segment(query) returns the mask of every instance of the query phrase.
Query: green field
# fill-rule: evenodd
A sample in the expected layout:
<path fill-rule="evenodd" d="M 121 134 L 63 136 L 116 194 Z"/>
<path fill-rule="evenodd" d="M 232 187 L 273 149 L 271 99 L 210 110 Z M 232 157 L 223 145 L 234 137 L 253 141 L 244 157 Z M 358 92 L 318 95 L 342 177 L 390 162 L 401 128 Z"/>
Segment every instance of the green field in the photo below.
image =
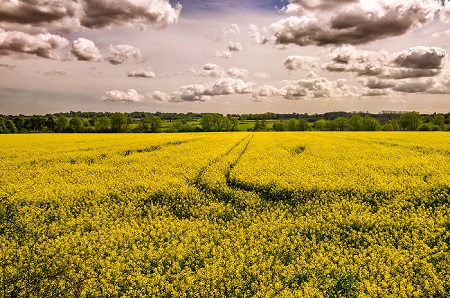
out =
<path fill-rule="evenodd" d="M 450 297 L 450 139 L 442 132 L 297 132 L 275 133 L 233 132 L 229 133 L 140 134 L 62 134 L 0 135 L 0 276 L 2 297 Z"/>

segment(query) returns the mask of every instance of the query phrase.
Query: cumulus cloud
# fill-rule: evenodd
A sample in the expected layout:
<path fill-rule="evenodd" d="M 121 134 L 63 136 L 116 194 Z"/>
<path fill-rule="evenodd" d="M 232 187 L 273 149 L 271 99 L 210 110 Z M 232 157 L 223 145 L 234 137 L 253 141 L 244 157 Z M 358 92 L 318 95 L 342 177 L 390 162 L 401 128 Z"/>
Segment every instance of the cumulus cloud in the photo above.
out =
<path fill-rule="evenodd" d="M 144 97 L 144 96 L 140 94 L 134 89 L 130 89 L 126 91 L 115 90 L 109 91 L 107 91 L 105 95 L 101 97 L 101 101 L 108 102 L 139 102 L 143 101 Z"/>
<path fill-rule="evenodd" d="M 248 76 L 248 70 L 243 68 L 233 67 L 232 67 L 227 70 L 227 75 L 234 78 L 244 78 Z"/>
<path fill-rule="evenodd" d="M 389 89 L 375 89 L 365 88 L 362 93 L 361 96 L 364 97 L 375 97 L 373 96 L 382 97 L 391 97 L 393 92 Z"/>
<path fill-rule="evenodd" d="M 159 27 L 165 27 L 169 25 L 177 23 L 182 8 L 181 3 L 172 8 L 168 0 L 84 0 L 83 5 L 83 14 L 80 20 L 81 25 L 88 28 L 102 28 L 111 26 L 134 25 L 155 25 Z"/>
<path fill-rule="evenodd" d="M 221 67 L 216 64 L 210 63 L 206 63 L 203 68 L 199 69 L 192 68 L 191 71 L 194 75 L 204 77 L 220 78 L 225 76 L 225 72 Z"/>
<path fill-rule="evenodd" d="M 433 47 L 417 46 L 405 51 L 403 51 L 397 54 L 393 62 L 401 67 L 417 69 L 442 69 L 446 61 L 447 55 L 446 51 L 443 48 Z"/>
<path fill-rule="evenodd" d="M 444 22 L 449 22 L 450 20 L 450 5 L 447 4 L 442 7 L 440 11 L 440 19 Z"/>
<path fill-rule="evenodd" d="M 191 71 L 194 75 L 202 77 L 221 78 L 227 77 L 238 78 L 244 78 L 248 76 L 248 70 L 243 68 L 233 67 L 232 67 L 227 70 L 224 69 L 216 64 L 210 63 L 208 63 L 203 66 L 203 68 L 199 69 L 192 68 Z"/>
<path fill-rule="evenodd" d="M 242 51 L 243 49 L 243 48 L 240 42 L 230 42 L 228 47 L 229 51 Z"/>
<path fill-rule="evenodd" d="M 221 41 L 221 40 L 233 38 L 237 36 L 241 33 L 241 31 L 238 25 L 234 23 L 229 26 L 225 27 L 222 28 L 222 30 L 216 39 L 218 40 L 216 41 Z"/>
<path fill-rule="evenodd" d="M 385 70 L 385 65 L 389 55 L 384 51 L 378 52 L 359 50 L 353 47 L 345 46 L 334 51 L 331 58 L 331 61 L 322 65 L 323 69 L 334 72 L 356 72 L 359 76 L 370 75 L 381 75 Z"/>
<path fill-rule="evenodd" d="M 286 96 L 287 92 L 287 91 L 283 89 L 279 89 L 273 86 L 269 85 L 264 85 L 260 86 L 254 91 L 252 95 L 252 99 L 257 102 L 266 101 L 268 97 L 282 96 Z"/>
<path fill-rule="evenodd" d="M 249 27 L 249 32 L 248 34 L 252 40 L 254 42 L 258 44 L 266 44 L 270 40 L 264 35 L 267 34 L 267 30 L 264 26 L 261 31 L 256 24 L 250 24 Z"/>
<path fill-rule="evenodd" d="M 283 97 L 290 100 L 304 99 L 311 98 L 332 98 L 353 97 L 357 95 L 353 92 L 345 79 L 340 79 L 336 81 L 330 81 L 325 78 L 315 78 L 313 79 L 304 79 L 296 81 L 287 81 L 288 84 L 282 88 L 286 93 Z"/>
<path fill-rule="evenodd" d="M 143 69 L 140 69 L 132 71 L 131 70 L 128 74 L 128 77 L 141 78 L 155 78 L 156 76 L 156 74 L 149 69 L 147 68 Z"/>
<path fill-rule="evenodd" d="M 142 56 L 141 52 L 139 49 L 129 45 L 121 45 L 113 46 L 111 45 L 109 49 L 110 51 L 110 55 L 105 59 L 109 62 L 114 65 L 122 64 L 123 63 L 128 62 L 135 61 L 141 58 Z"/>
<path fill-rule="evenodd" d="M 99 61 L 102 57 L 98 49 L 95 45 L 93 41 L 86 39 L 82 38 L 78 38 L 78 39 L 73 41 L 72 44 L 72 48 L 71 53 L 80 61 Z"/>
<path fill-rule="evenodd" d="M 102 28 L 114 26 L 126 26 L 137 25 L 141 26 L 152 25 L 163 28 L 169 25 L 177 23 L 182 7 L 179 3 L 172 8 L 168 0 L 91 0 L 69 1 L 53 1 L 43 0 L 23 1 L 7 0 L 2 2 L 0 9 L 0 25 L 4 28 L 13 27 L 25 31 L 34 31 L 39 30 L 44 33 L 50 30 L 56 30 L 66 32 L 73 32 L 81 27 L 92 28 Z"/>
<path fill-rule="evenodd" d="M 214 55 L 214 57 L 222 58 L 226 59 L 230 59 L 232 55 L 230 51 L 225 51 L 219 52 L 221 51 L 216 51 Z"/>
<path fill-rule="evenodd" d="M 371 89 L 386 89 L 391 88 L 396 86 L 398 84 L 393 80 L 386 80 L 375 78 L 368 78 L 363 81 L 363 85 L 368 88 Z"/>
<path fill-rule="evenodd" d="M 18 30 L 29 32 L 46 32 L 50 29 L 66 32 L 73 31 L 79 28 L 79 18 L 82 13 L 82 4 L 78 1 L 56 1 L 40 0 L 26 1 L 4 0 L 0 7 L 0 26 L 7 29 L 14 28 Z"/>
<path fill-rule="evenodd" d="M 424 93 L 431 89 L 434 85 L 434 81 L 432 79 L 428 79 L 426 80 L 410 80 L 404 81 L 400 83 L 392 89 L 392 90 L 400 92 L 409 93 Z"/>
<path fill-rule="evenodd" d="M 447 57 L 447 53 L 443 48 L 418 46 L 391 55 L 385 52 L 376 52 L 359 50 L 353 47 L 343 47 L 333 52 L 330 61 L 322 65 L 322 69 L 335 72 L 351 72 L 355 73 L 359 76 L 374 76 L 386 79 L 404 79 L 409 78 L 432 77 L 438 75 L 445 64 Z"/>
<path fill-rule="evenodd" d="M 299 70 L 297 69 L 304 70 L 310 70 L 318 67 L 318 59 L 314 57 L 308 56 L 288 56 L 284 61 L 284 66 L 289 70 Z"/>
<path fill-rule="evenodd" d="M 252 87 L 247 83 L 239 79 L 223 78 L 211 83 L 203 84 L 196 84 L 181 86 L 176 92 L 166 93 L 159 91 L 154 91 L 152 96 L 154 100 L 167 102 L 200 101 L 206 101 L 211 100 L 211 97 L 220 95 L 241 94 L 245 94 L 252 93 L 253 91 Z"/>
<path fill-rule="evenodd" d="M 300 46 L 315 45 L 321 46 L 331 44 L 338 45 L 349 44 L 354 45 L 367 43 L 384 38 L 403 35 L 410 30 L 432 21 L 435 13 L 440 5 L 434 0 L 401 0 L 397 1 L 381 0 L 368 1 L 362 0 L 348 0 L 340 1 L 320 0 L 314 1 L 292 0 L 285 10 L 289 13 L 297 14 L 302 16 L 292 16 L 274 23 L 270 27 L 274 35 L 276 44 L 296 44 Z"/>
<path fill-rule="evenodd" d="M 59 56 L 56 51 L 67 46 L 69 44 L 68 40 L 60 36 L 47 33 L 43 34 L 31 35 L 23 32 L 11 31 L 0 32 L 0 55 L 10 55 L 14 53 L 34 55 L 45 58 L 52 59 L 59 59 Z"/>

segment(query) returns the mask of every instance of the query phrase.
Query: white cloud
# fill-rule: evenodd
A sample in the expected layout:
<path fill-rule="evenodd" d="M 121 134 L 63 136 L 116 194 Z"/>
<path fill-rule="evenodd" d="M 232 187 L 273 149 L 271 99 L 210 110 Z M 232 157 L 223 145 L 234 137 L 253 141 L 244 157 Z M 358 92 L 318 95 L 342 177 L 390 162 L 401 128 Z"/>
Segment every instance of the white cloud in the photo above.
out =
<path fill-rule="evenodd" d="M 249 32 L 248 34 L 252 40 L 254 42 L 258 44 L 265 44 L 269 42 L 269 40 L 266 36 L 267 32 L 267 28 L 265 27 L 263 27 L 261 31 L 256 24 L 250 24 L 249 27 Z"/>
<path fill-rule="evenodd" d="M 0 56 L 5 55 L 10 55 L 14 53 L 34 55 L 45 58 L 52 59 L 58 59 L 60 58 L 56 51 L 67 46 L 69 44 L 68 40 L 60 36 L 47 33 L 43 34 L 31 35 L 26 33 L 14 31 L 5 31 L 0 33 Z"/>
<path fill-rule="evenodd" d="M 288 84 L 284 87 L 282 89 L 286 91 L 286 95 L 284 97 L 291 100 L 311 98 L 331 98 L 354 97 L 357 95 L 353 92 L 345 79 L 340 79 L 336 81 L 330 81 L 325 78 L 316 78 L 314 79 L 304 79 L 296 81 L 287 81 Z"/>
<path fill-rule="evenodd" d="M 229 51 L 242 51 L 243 49 L 243 48 L 240 42 L 230 42 L 228 47 Z"/>
<path fill-rule="evenodd" d="M 240 78 L 240 79 L 244 78 L 248 76 L 248 70 L 243 68 L 233 67 L 232 67 L 227 70 L 227 75 L 234 78 Z"/>
<path fill-rule="evenodd" d="M 228 77 L 239 78 L 243 78 L 248 76 L 248 70 L 243 68 L 232 67 L 227 70 L 224 69 L 216 64 L 210 63 L 206 63 L 203 68 L 199 69 L 192 68 L 191 71 L 194 75 L 202 77 L 221 78 Z"/>
<path fill-rule="evenodd" d="M 210 63 L 206 63 L 203 68 L 199 69 L 192 68 L 191 71 L 194 75 L 204 77 L 220 78 L 225 76 L 225 71 L 220 67 L 216 64 Z"/>
<path fill-rule="evenodd" d="M 269 85 L 263 85 L 261 86 L 260 86 L 254 91 L 252 95 L 252 99 L 257 102 L 266 101 L 268 97 L 285 96 L 287 95 L 287 91 L 284 89 L 279 89 L 273 86 Z"/>
<path fill-rule="evenodd" d="M 252 93 L 253 91 L 252 87 L 247 83 L 239 79 L 223 78 L 211 83 L 203 84 L 196 84 L 181 86 L 178 91 L 167 93 L 156 91 L 153 92 L 153 99 L 157 101 L 171 102 L 196 101 L 209 101 L 214 96 L 237 94 L 243 94 Z"/>
<path fill-rule="evenodd" d="M 231 52 L 227 51 L 221 51 L 223 52 L 217 51 L 214 53 L 214 57 L 226 59 L 230 59 L 231 57 Z"/>
<path fill-rule="evenodd" d="M 155 78 L 156 76 L 156 74 L 149 69 L 147 68 L 143 69 L 140 69 L 132 71 L 131 70 L 128 74 L 128 77 L 141 78 Z"/>
<path fill-rule="evenodd" d="M 380 97 L 391 97 L 393 93 L 391 90 L 387 89 L 375 89 L 365 88 L 362 93 L 361 96 L 366 97 L 375 97 L 373 96 Z"/>
<path fill-rule="evenodd" d="M 114 46 L 110 45 L 110 55 L 105 59 L 112 64 L 116 65 L 128 62 L 139 60 L 142 56 L 141 52 L 139 49 L 129 45 L 120 45 Z"/>
<path fill-rule="evenodd" d="M 292 70 L 309 70 L 314 69 L 318 67 L 318 58 L 309 56 L 288 56 L 284 61 L 284 65 L 287 69 Z"/>
<path fill-rule="evenodd" d="M 230 59 L 232 55 L 230 51 L 225 51 L 219 52 L 221 51 L 216 51 L 214 55 L 214 56 L 219 58 Z"/>
<path fill-rule="evenodd" d="M 379 75 L 386 71 L 385 68 L 388 58 L 388 53 L 382 51 L 378 52 L 359 50 L 351 46 L 344 46 L 334 51 L 331 56 L 331 61 L 323 64 L 322 68 L 329 71 L 338 72 L 356 72 L 359 76 L 370 75 Z"/>
<path fill-rule="evenodd" d="M 144 96 L 140 94 L 134 89 L 130 89 L 126 91 L 115 90 L 109 91 L 107 91 L 105 95 L 101 97 L 101 101 L 108 102 L 139 102 L 143 101 L 144 97 Z"/>
<path fill-rule="evenodd" d="M 78 60 L 83 61 L 99 61 L 102 57 L 98 49 L 95 45 L 93 41 L 86 39 L 82 38 L 78 38 L 78 39 L 73 41 L 72 44 L 72 48 L 71 52 Z"/>

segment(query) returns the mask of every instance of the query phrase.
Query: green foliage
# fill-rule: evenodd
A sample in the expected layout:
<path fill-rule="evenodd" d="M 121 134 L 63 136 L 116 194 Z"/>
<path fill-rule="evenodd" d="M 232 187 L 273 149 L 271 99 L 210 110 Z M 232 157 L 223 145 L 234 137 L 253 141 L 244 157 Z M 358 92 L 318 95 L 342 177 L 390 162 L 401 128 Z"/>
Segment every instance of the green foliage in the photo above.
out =
<path fill-rule="evenodd" d="M 117 113 L 112 114 L 110 118 L 111 122 L 111 128 L 113 132 L 125 132 L 127 123 L 127 116 L 119 112 L 115 112 Z"/>
<path fill-rule="evenodd" d="M 404 114 L 400 117 L 398 121 L 400 126 L 405 130 L 413 131 L 417 130 L 422 122 L 420 114 L 416 112 L 409 112 Z"/>

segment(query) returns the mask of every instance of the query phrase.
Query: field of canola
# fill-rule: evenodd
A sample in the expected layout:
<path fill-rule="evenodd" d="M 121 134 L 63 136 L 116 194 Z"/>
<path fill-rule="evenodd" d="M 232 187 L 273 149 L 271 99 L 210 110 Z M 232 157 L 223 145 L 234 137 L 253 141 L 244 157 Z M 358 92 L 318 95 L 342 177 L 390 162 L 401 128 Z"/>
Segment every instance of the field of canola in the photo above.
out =
<path fill-rule="evenodd" d="M 297 133 L 200 133 L 194 134 L 0 135 L 0 292 L 2 297 L 450 297 L 450 139 L 446 133 L 342 133 L 301 132 Z"/>

